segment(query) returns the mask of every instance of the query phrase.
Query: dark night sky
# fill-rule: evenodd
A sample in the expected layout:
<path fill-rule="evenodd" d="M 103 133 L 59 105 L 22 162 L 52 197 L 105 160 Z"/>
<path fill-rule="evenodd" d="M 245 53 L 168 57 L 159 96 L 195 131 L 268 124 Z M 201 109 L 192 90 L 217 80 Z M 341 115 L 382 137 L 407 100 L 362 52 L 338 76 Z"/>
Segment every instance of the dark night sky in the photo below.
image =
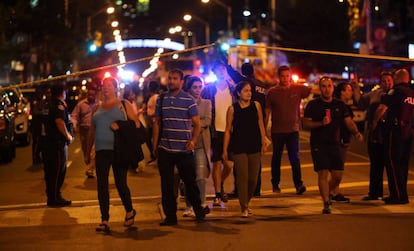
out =
<path fill-rule="evenodd" d="M 278 29 L 278 33 L 282 40 L 278 42 L 278 46 L 306 49 L 326 50 L 335 51 L 349 51 L 350 47 L 348 29 L 347 5 L 341 4 L 336 1 L 316 0 L 277 0 L 276 18 Z M 130 36 L 140 37 L 163 36 L 167 35 L 168 28 L 174 25 L 181 24 L 185 24 L 182 20 L 183 13 L 190 12 L 204 19 L 209 21 L 212 29 L 211 38 L 218 38 L 218 30 L 226 30 L 226 10 L 223 8 L 214 4 L 208 5 L 203 4 L 197 0 L 181 0 L 177 1 L 151 0 L 151 7 L 149 15 L 145 17 L 139 17 L 138 20 L 132 23 L 135 27 L 135 33 Z M 233 7 L 233 28 L 237 29 L 243 27 L 244 21 L 241 15 L 245 0 L 221 0 Z M 258 13 L 260 9 L 266 9 L 270 11 L 269 5 L 270 0 L 251 0 L 250 8 L 254 13 Z M 204 41 L 204 25 L 194 21 L 188 28 L 196 32 L 198 41 Z M 295 61 L 305 61 L 312 56 L 296 53 L 288 55 Z M 270 17 L 263 23 L 270 27 Z"/>
<path fill-rule="evenodd" d="M 280 34 L 283 40 L 281 42 L 287 46 L 297 46 L 304 48 L 337 49 L 348 45 L 346 41 L 348 37 L 346 6 L 338 4 L 338 1 L 314 0 L 279 0 L 277 3 L 277 21 Z M 177 1 L 151 0 L 151 7 L 149 16 L 145 17 L 139 17 L 135 24 L 137 32 L 141 34 L 150 34 L 159 35 L 170 27 L 177 24 L 183 24 L 182 15 L 188 11 L 210 22 L 212 30 L 212 37 L 217 37 L 217 31 L 226 29 L 226 12 L 224 8 L 214 4 L 206 5 L 196 0 L 181 0 Z M 222 0 L 222 2 L 229 4 L 233 7 L 233 27 L 243 27 L 243 21 L 241 13 L 245 0 Z M 266 8 L 269 4 L 270 0 L 251 0 L 250 8 L 256 13 L 261 9 Z M 196 22 L 190 25 L 190 28 L 198 30 L 200 34 L 203 34 L 204 25 Z M 270 18 L 269 18 L 266 22 L 270 26 Z"/>

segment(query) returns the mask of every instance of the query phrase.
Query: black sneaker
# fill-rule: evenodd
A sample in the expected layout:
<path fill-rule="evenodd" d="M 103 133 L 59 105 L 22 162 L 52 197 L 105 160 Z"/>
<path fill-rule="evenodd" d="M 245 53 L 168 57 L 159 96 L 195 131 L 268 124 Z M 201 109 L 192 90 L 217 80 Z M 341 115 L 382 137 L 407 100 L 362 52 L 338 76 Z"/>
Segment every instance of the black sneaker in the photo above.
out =
<path fill-rule="evenodd" d="M 386 197 L 382 200 L 386 203 L 384 204 L 391 205 L 408 204 L 409 202 L 409 200 L 408 199 L 404 200 L 397 199 L 397 198 L 390 197 Z"/>
<path fill-rule="evenodd" d="M 210 208 L 207 206 L 206 206 L 202 208 L 203 213 L 206 215 L 210 213 Z"/>
<path fill-rule="evenodd" d="M 195 212 L 196 217 L 196 221 L 199 222 L 203 222 L 205 218 L 205 214 L 206 215 L 210 213 L 210 208 L 207 206 L 203 207 L 199 210 L 200 211 Z"/>
<path fill-rule="evenodd" d="M 279 185 L 277 184 L 278 185 L 273 185 L 273 192 L 277 193 L 281 193 L 281 190 Z"/>
<path fill-rule="evenodd" d="M 159 225 L 162 226 L 172 226 L 177 225 L 177 220 L 175 219 L 171 219 L 167 218 L 165 219 L 163 220 L 165 221 L 160 222 Z"/>
<path fill-rule="evenodd" d="M 236 191 L 234 191 L 232 192 L 227 194 L 228 199 L 233 199 L 238 198 L 238 195 Z"/>
<path fill-rule="evenodd" d="M 334 196 L 332 194 L 330 200 L 333 201 L 345 203 L 349 203 L 350 201 L 351 200 L 343 195 L 344 194 L 339 193 L 338 194 Z"/>
<path fill-rule="evenodd" d="M 221 201 L 225 203 L 228 202 L 228 197 L 226 193 L 224 192 L 222 192 L 221 195 Z"/>
<path fill-rule="evenodd" d="M 328 202 L 324 202 L 324 207 L 322 211 L 322 214 L 331 214 L 330 204 L 329 200 Z"/>
<path fill-rule="evenodd" d="M 56 201 L 54 201 L 48 200 L 47 202 L 47 206 L 50 207 L 61 207 L 70 206 L 72 202 L 72 201 L 64 199 L 65 198 L 61 198 Z"/>
<path fill-rule="evenodd" d="M 331 209 L 328 207 L 324 207 L 322 211 L 322 214 L 331 214 Z"/>
<path fill-rule="evenodd" d="M 228 202 L 228 197 L 226 193 L 224 191 L 224 185 L 222 181 L 221 186 L 221 188 L 220 193 L 221 201 L 225 203 Z"/>
<path fill-rule="evenodd" d="M 60 205 L 54 201 L 52 201 L 48 200 L 47 202 L 47 206 L 50 207 L 54 208 L 55 207 L 63 207 L 63 205 Z"/>
<path fill-rule="evenodd" d="M 296 194 L 298 195 L 302 195 L 306 190 L 306 186 L 302 185 L 296 188 Z"/>
<path fill-rule="evenodd" d="M 378 200 L 379 198 L 380 197 L 376 197 L 371 195 L 368 195 L 362 198 L 363 201 L 365 201 Z"/>

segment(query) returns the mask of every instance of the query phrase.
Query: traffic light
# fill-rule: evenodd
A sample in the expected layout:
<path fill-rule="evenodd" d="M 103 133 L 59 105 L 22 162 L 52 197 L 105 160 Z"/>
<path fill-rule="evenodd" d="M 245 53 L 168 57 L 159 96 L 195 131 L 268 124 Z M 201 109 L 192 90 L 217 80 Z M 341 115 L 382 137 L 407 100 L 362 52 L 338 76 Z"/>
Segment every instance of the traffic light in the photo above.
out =
<path fill-rule="evenodd" d="M 100 48 L 102 45 L 102 33 L 98 31 L 95 31 L 94 34 L 94 38 L 88 43 L 87 48 L 88 52 L 92 53 L 96 53 Z"/>
<path fill-rule="evenodd" d="M 95 31 L 94 34 L 94 38 L 93 43 L 96 47 L 100 48 L 102 45 L 102 33 L 98 31 Z"/>
<path fill-rule="evenodd" d="M 90 43 L 88 46 L 88 51 L 93 53 L 97 51 L 98 49 L 98 48 L 94 43 Z"/>

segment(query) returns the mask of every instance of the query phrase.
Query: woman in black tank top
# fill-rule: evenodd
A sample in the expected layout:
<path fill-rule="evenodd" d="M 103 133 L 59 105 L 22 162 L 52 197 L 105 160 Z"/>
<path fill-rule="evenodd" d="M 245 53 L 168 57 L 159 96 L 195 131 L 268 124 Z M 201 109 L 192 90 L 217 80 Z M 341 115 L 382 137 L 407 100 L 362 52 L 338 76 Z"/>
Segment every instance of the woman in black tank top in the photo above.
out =
<path fill-rule="evenodd" d="M 265 144 L 266 139 L 261 106 L 258 102 L 251 100 L 252 94 L 252 85 L 247 81 L 242 81 L 236 86 L 235 95 L 238 101 L 228 108 L 226 123 L 226 128 L 224 136 L 223 153 L 223 159 L 227 161 L 229 153 L 232 153 L 237 174 L 236 181 L 241 209 L 241 217 L 247 217 L 251 212 L 249 205 L 250 199 L 253 197 L 256 186 L 260 164 L 261 154 L 265 149 Z"/>

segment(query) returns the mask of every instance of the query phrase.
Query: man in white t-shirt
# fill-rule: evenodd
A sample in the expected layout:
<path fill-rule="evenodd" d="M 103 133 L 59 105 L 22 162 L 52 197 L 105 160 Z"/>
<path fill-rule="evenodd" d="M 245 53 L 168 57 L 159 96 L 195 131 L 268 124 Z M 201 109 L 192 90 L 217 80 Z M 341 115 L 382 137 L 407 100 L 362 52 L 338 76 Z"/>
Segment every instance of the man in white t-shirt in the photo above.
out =
<path fill-rule="evenodd" d="M 202 91 L 202 98 L 209 99 L 212 104 L 212 113 L 211 136 L 212 153 L 211 160 L 213 163 L 213 168 L 212 172 L 215 191 L 215 198 L 212 206 L 220 206 L 222 201 L 227 203 L 227 197 L 224 191 L 223 186 L 225 180 L 231 172 L 233 167 L 233 161 L 223 161 L 222 157 L 223 149 L 223 141 L 226 122 L 226 112 L 228 107 L 232 105 L 234 100 L 233 95 L 233 91 L 235 84 L 233 80 L 228 76 L 225 62 L 217 62 L 212 69 L 218 80 L 213 84 L 209 85 Z"/>

